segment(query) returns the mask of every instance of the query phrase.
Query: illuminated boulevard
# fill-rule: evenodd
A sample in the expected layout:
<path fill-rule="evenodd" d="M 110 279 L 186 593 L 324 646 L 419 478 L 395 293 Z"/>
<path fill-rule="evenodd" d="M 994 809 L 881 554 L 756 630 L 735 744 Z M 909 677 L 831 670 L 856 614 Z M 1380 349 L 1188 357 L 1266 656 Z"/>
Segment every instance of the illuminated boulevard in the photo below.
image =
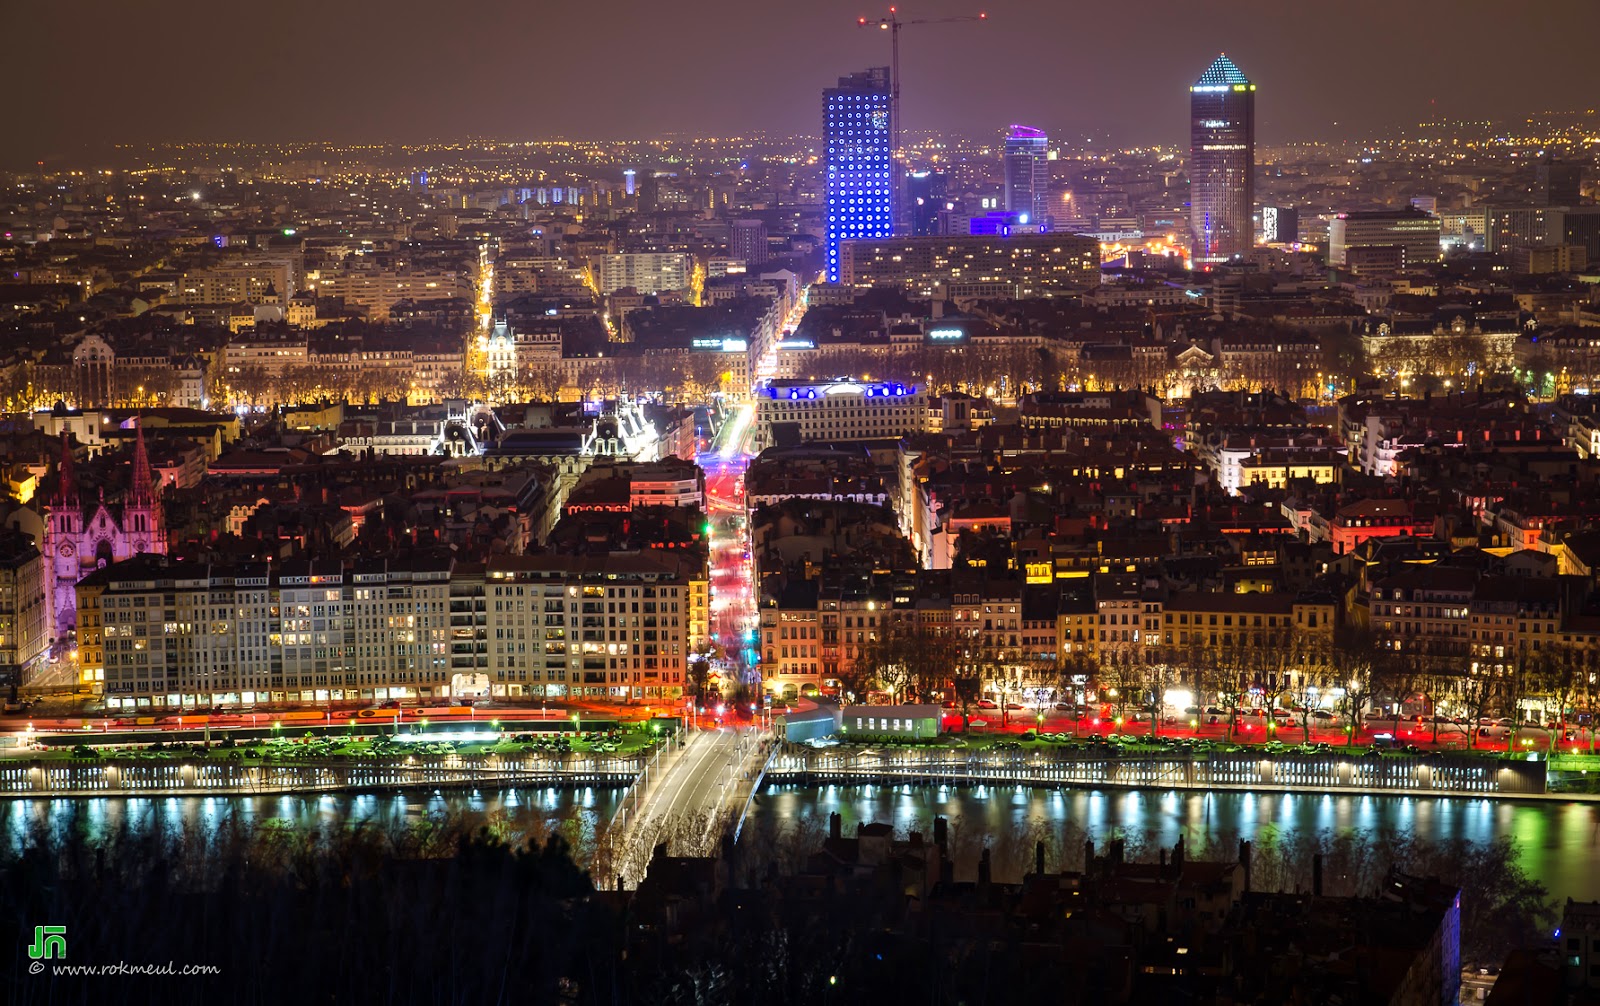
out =
<path fill-rule="evenodd" d="M 721 652 L 714 671 L 725 678 L 750 672 L 754 651 L 748 645 L 755 624 L 754 589 L 743 479 L 751 457 L 747 450 L 755 408 L 747 403 L 735 407 L 697 461 L 705 472 L 708 514 L 714 531 L 710 558 L 712 635 Z"/>

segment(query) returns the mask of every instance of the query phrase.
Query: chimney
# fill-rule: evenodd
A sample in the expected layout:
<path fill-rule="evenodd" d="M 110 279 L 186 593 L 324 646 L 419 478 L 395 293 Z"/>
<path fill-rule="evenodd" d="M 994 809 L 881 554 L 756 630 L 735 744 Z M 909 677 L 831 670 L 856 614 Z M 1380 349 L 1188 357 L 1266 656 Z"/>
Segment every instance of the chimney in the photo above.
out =
<path fill-rule="evenodd" d="M 933 833 L 933 839 L 934 843 L 942 848 L 948 847 L 948 824 L 947 819 L 942 816 L 936 816 L 934 820 Z"/>
<path fill-rule="evenodd" d="M 986 891 L 991 883 L 991 851 L 986 846 L 982 851 L 978 867 L 978 885 L 980 889 Z"/>
<path fill-rule="evenodd" d="M 829 839 L 837 840 L 842 837 L 842 820 L 841 816 L 838 812 L 830 813 L 829 824 Z"/>
<path fill-rule="evenodd" d="M 1312 895 L 1320 898 L 1323 894 L 1323 857 L 1321 853 L 1313 855 L 1312 872 Z"/>
<path fill-rule="evenodd" d="M 1043 876 L 1045 869 L 1045 843 L 1041 840 L 1036 842 L 1035 855 L 1035 875 Z"/>
<path fill-rule="evenodd" d="M 1086 839 L 1084 844 L 1085 852 L 1083 872 L 1087 875 L 1093 866 L 1094 858 L 1094 845 L 1092 839 Z"/>
<path fill-rule="evenodd" d="M 1244 891 L 1249 892 L 1251 888 L 1251 843 L 1246 840 L 1240 840 L 1238 859 L 1244 873 Z"/>
<path fill-rule="evenodd" d="M 1119 838 L 1114 840 L 1110 843 L 1109 858 L 1110 863 L 1114 865 L 1122 865 L 1124 861 L 1125 843 L 1125 839 Z"/>
<path fill-rule="evenodd" d="M 1159 863 L 1163 873 L 1165 873 L 1165 868 L 1167 865 L 1168 860 L 1167 851 L 1163 846 L 1159 851 Z"/>
<path fill-rule="evenodd" d="M 1180 835 L 1172 851 L 1172 862 L 1175 872 L 1181 872 L 1185 858 L 1185 844 L 1183 836 Z"/>

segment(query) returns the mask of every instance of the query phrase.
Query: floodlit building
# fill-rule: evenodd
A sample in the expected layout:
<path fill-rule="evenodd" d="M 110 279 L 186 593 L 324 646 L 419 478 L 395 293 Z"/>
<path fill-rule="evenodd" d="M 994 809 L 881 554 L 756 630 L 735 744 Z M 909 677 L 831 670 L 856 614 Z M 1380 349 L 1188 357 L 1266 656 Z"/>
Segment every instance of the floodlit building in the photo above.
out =
<path fill-rule="evenodd" d="M 772 445 L 786 432 L 796 441 L 833 441 L 893 438 L 925 430 L 927 421 L 927 393 L 915 387 L 889 382 L 858 382 L 843 378 L 828 382 L 775 381 L 757 390 L 754 441 L 757 451 Z"/>
<path fill-rule="evenodd" d="M 1225 54 L 1218 57 L 1190 89 L 1191 122 L 1190 187 L 1191 255 L 1196 262 L 1220 262 L 1253 246 L 1254 148 L 1254 102 L 1256 87 Z"/>
<path fill-rule="evenodd" d="M 841 242 L 857 238 L 884 238 L 893 233 L 893 182 L 890 79 L 888 67 L 878 67 L 840 78 L 837 87 L 824 90 L 824 125 L 826 149 L 826 269 L 828 282 L 838 282 L 841 274 Z"/>
<path fill-rule="evenodd" d="M 1022 224 L 1044 225 L 1046 219 L 1049 180 L 1048 137 L 1044 131 L 1023 125 L 1013 125 L 1004 143 L 1005 195 L 1005 211 L 1016 215 Z"/>

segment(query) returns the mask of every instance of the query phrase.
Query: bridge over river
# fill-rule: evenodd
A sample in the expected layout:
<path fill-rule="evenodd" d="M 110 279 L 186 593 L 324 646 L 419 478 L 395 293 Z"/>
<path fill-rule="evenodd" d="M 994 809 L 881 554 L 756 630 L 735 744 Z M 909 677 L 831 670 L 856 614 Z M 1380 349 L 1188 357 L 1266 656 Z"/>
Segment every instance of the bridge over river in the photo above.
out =
<path fill-rule="evenodd" d="M 594 874 L 598 886 L 635 887 L 643 877 L 655 847 L 664 843 L 670 856 L 703 856 L 712 854 L 724 835 L 737 836 L 752 798 L 758 788 L 777 744 L 771 734 L 757 728 L 724 727 L 691 733 L 681 743 L 656 752 L 626 794 L 596 852 Z"/>

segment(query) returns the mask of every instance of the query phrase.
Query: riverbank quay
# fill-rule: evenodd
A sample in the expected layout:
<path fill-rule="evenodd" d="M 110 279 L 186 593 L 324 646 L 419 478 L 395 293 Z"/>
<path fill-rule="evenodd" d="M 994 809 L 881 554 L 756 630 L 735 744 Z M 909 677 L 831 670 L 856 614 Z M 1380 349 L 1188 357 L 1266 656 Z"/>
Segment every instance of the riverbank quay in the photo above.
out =
<path fill-rule="evenodd" d="M 1005 785 L 1066 789 L 1213 791 L 1454 797 L 1600 802 L 1600 760 L 1588 756 L 1534 757 L 1350 750 L 1147 750 L 1109 745 L 1025 748 L 845 744 L 822 748 L 780 743 L 764 766 L 766 784 L 986 786 Z M 252 758 L 213 748 L 198 757 L 180 750 L 160 757 L 149 751 L 106 754 L 57 750 L 39 758 L 14 757 L 0 760 L 0 798 L 320 793 L 490 787 L 636 787 L 655 750 L 606 752 L 504 750 L 450 751 L 440 745 L 381 757 L 340 754 L 309 758 L 284 745 L 271 757 Z"/>
<path fill-rule="evenodd" d="M 463 757 L 445 756 L 374 759 L 325 759 L 248 763 L 197 759 L 158 761 L 112 758 L 30 762 L 17 759 L 0 762 L 0 799 L 250 795 L 517 787 L 570 788 L 594 787 L 621 788 L 630 785 L 644 768 L 644 757 L 574 756 Z"/>
<path fill-rule="evenodd" d="M 1546 760 L 1452 755 L 1440 752 L 1412 753 L 1320 751 L 1129 751 L 1091 745 L 1057 749 L 952 749 L 938 746 L 842 745 L 817 749 L 803 744 L 786 744 L 775 753 L 767 769 L 767 781 L 796 783 L 972 786 L 1005 784 L 1037 787 L 1276 792 L 1426 796 L 1500 797 L 1600 800 L 1600 794 L 1553 791 Z"/>

